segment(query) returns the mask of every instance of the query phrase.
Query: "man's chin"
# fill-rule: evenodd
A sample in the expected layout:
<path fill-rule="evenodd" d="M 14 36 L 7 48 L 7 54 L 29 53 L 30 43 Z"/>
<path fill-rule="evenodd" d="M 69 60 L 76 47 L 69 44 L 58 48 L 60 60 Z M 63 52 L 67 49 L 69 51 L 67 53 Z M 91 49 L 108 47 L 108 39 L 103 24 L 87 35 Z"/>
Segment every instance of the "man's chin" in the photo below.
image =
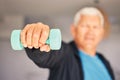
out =
<path fill-rule="evenodd" d="M 83 46 L 87 47 L 85 48 L 92 49 L 96 47 L 92 44 L 87 44 Z"/>

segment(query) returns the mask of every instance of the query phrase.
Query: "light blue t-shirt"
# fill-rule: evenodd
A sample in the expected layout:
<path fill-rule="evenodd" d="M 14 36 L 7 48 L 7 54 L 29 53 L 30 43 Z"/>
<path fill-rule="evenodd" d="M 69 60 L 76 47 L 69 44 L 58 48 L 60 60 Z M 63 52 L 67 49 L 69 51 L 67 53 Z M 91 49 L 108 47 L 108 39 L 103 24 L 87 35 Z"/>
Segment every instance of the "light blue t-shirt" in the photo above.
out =
<path fill-rule="evenodd" d="M 84 75 L 84 80 L 112 80 L 111 77 L 108 72 L 106 68 L 102 62 L 97 55 L 95 56 L 91 56 L 87 54 L 83 53 L 85 52 L 79 51 L 79 55 L 81 58 L 82 64 Z"/>

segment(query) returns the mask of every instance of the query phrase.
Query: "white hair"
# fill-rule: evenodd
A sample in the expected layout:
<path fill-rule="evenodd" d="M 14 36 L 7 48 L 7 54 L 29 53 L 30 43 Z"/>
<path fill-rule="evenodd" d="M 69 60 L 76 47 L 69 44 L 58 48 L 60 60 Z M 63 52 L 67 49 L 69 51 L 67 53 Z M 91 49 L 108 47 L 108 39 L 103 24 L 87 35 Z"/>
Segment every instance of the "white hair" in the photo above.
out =
<path fill-rule="evenodd" d="M 101 24 L 103 27 L 104 23 L 104 18 L 102 14 L 97 8 L 93 7 L 86 7 L 81 9 L 76 13 L 76 14 L 74 18 L 74 25 L 76 26 L 80 20 L 80 16 L 83 15 L 98 15 L 100 17 L 101 21 Z"/>

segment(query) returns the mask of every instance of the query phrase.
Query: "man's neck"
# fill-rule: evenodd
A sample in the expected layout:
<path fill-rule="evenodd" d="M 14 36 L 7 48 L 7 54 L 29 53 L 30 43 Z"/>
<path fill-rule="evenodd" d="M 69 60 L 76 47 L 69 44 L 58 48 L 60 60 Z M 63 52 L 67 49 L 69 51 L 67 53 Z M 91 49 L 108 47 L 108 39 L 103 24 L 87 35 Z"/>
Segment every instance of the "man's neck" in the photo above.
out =
<path fill-rule="evenodd" d="M 96 49 L 84 48 L 80 47 L 79 49 L 85 53 L 91 56 L 95 56 L 96 54 Z"/>

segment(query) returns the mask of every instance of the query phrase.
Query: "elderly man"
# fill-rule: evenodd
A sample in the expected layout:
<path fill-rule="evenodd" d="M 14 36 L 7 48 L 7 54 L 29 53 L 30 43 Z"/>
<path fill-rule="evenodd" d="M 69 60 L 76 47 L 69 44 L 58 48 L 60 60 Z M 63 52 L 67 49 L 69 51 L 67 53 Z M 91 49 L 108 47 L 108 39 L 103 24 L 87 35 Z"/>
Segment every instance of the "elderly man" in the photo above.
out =
<path fill-rule="evenodd" d="M 44 68 L 49 68 L 50 72 L 49 80 L 113 80 L 115 79 L 114 76 L 112 69 L 109 63 L 101 54 L 96 51 L 97 46 L 106 35 L 107 31 L 107 19 L 103 12 L 97 8 L 93 7 L 87 7 L 80 9 L 75 16 L 74 22 L 71 26 L 71 31 L 74 41 L 70 42 L 69 44 L 62 42 L 62 46 L 60 50 L 50 50 L 50 49 L 49 45 L 45 44 L 49 34 L 49 26 L 42 23 L 38 23 L 30 24 L 26 25 L 24 29 L 22 30 L 21 35 L 21 41 L 25 48 L 27 54 L 30 59 L 38 66 Z"/>

